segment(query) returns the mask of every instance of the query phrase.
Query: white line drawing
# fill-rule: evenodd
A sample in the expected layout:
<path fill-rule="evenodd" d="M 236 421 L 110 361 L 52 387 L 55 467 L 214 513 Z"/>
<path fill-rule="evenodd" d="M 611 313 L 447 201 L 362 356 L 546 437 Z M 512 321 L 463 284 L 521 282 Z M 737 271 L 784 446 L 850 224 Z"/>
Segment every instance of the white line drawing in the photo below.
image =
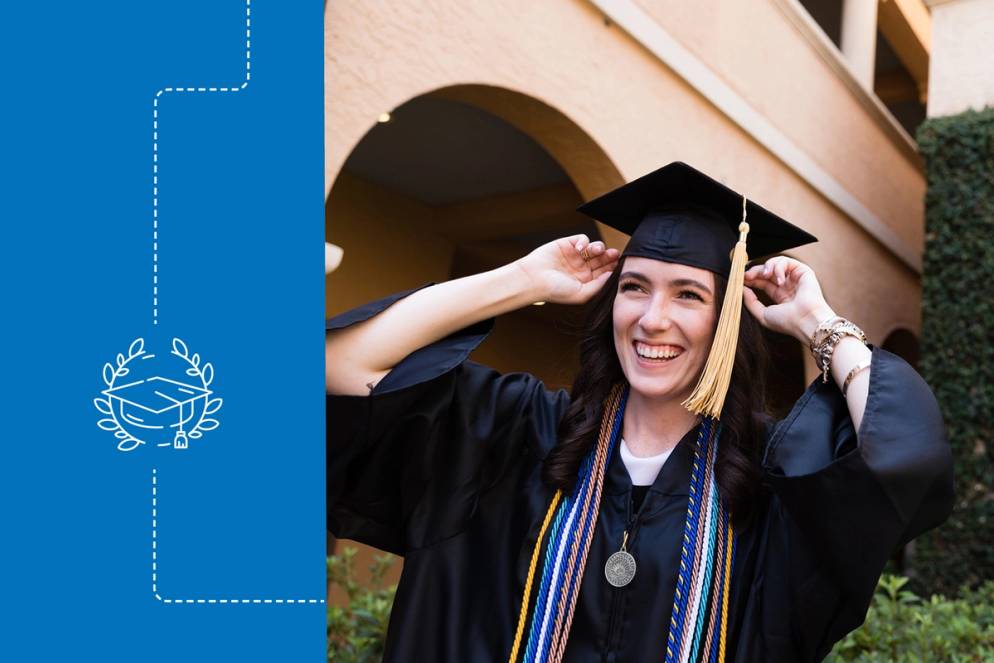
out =
<path fill-rule="evenodd" d="M 114 432 L 120 452 L 132 451 L 147 441 L 135 434 L 147 435 L 143 431 L 162 434 L 175 430 L 173 441 L 160 442 L 157 446 L 171 446 L 177 449 L 187 449 L 190 440 L 201 439 L 203 432 L 217 429 L 219 420 L 208 416 L 216 413 L 223 404 L 222 398 L 211 398 L 213 391 L 208 388 L 214 378 L 213 364 L 201 362 L 200 354 L 190 355 L 186 345 L 180 338 L 173 338 L 171 355 L 186 362 L 185 376 L 200 379 L 200 386 L 158 375 L 152 375 L 119 385 L 118 380 L 131 374 L 135 361 L 156 358 L 144 351 L 144 339 L 138 338 L 132 342 L 127 355 L 117 354 L 116 364 L 108 363 L 104 365 L 103 378 L 107 388 L 101 392 L 106 398 L 94 398 L 94 405 L 104 417 L 96 423 L 101 429 Z M 245 0 L 245 79 L 240 85 L 224 86 L 176 86 L 159 89 L 153 97 L 152 203 L 153 213 L 152 254 L 152 325 L 158 325 L 159 319 L 159 204 L 159 102 L 163 95 L 182 93 L 236 93 L 247 88 L 251 79 L 251 0 Z M 310 599 L 164 598 L 158 590 L 158 537 L 157 470 L 152 469 L 152 592 L 156 600 L 168 604 L 324 604 L 326 599 Z M 176 420 L 155 421 L 158 417 L 169 416 L 176 409 Z M 197 422 L 190 431 L 186 430 L 196 416 Z M 198 400 L 203 406 L 197 417 Z"/>
<path fill-rule="evenodd" d="M 187 345 L 179 338 L 173 338 L 171 355 L 181 359 L 186 377 L 198 379 L 201 385 L 192 384 L 156 374 L 150 375 L 122 384 L 117 381 L 131 374 L 132 368 L 128 365 L 136 359 L 154 359 L 155 355 L 145 353 L 144 338 L 137 338 L 131 344 L 126 358 L 121 352 L 117 355 L 116 364 L 106 363 L 103 369 L 103 379 L 108 388 L 100 392 L 105 398 L 95 397 L 93 404 L 104 417 L 97 422 L 99 428 L 113 433 L 118 440 L 118 450 L 125 452 L 132 451 L 152 438 L 158 439 L 157 447 L 170 446 L 176 449 L 188 449 L 190 439 L 201 439 L 204 432 L 216 429 L 221 423 L 212 416 L 223 406 L 223 398 L 210 398 L 214 392 L 208 388 L 214 378 L 214 367 L 208 362 L 201 364 L 201 357 L 197 352 L 190 356 Z M 174 429 L 172 441 L 163 435 Z"/>
<path fill-rule="evenodd" d="M 158 493 L 157 470 L 153 468 L 152 473 L 152 575 L 152 592 L 155 599 L 166 604 L 266 604 L 289 605 L 314 604 L 324 604 L 326 599 L 272 598 L 168 598 L 161 596 L 158 586 Z"/>
<path fill-rule="evenodd" d="M 159 289 L 159 254 L 158 250 L 159 232 L 158 200 L 159 176 L 158 152 L 159 136 L 159 100 L 164 94 L 187 93 L 236 93 L 247 88 L 251 79 L 251 0 L 246 0 L 245 9 L 245 79 L 240 85 L 222 86 L 177 86 L 167 87 L 157 90 L 153 98 L 153 152 L 152 205 L 153 220 L 152 247 L 153 251 L 152 270 L 152 325 L 158 325 L 159 311 L 158 301 Z"/>

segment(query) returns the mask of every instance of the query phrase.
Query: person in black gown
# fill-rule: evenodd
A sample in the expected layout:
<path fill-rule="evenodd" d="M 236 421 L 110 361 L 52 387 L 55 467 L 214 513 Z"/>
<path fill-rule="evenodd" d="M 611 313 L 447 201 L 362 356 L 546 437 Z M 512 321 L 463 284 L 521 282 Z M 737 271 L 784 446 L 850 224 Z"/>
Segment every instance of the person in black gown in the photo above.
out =
<path fill-rule="evenodd" d="M 639 457 L 670 452 L 652 484 L 635 487 L 616 447 L 606 462 L 599 507 L 561 660 L 576 663 L 681 660 L 668 645 L 696 454 L 705 418 L 685 406 L 710 357 L 725 293 L 735 277 L 728 253 L 735 244 L 742 197 L 684 164 L 672 164 L 590 202 L 580 210 L 633 235 L 623 255 L 582 234 L 558 239 L 497 270 L 400 292 L 327 320 L 327 392 L 328 523 L 332 533 L 405 557 L 388 632 L 384 661 L 477 662 L 539 660 L 521 635 L 525 598 L 541 591 L 530 582 L 552 500 L 562 483 L 596 441 L 606 382 L 619 378 L 628 390 L 620 436 Z M 740 324 L 714 475 L 736 527 L 721 644 L 683 660 L 821 661 L 839 639 L 862 623 L 883 565 L 901 545 L 947 518 L 953 503 L 951 457 L 938 405 L 928 385 L 902 358 L 860 339 L 860 331 L 828 307 L 812 268 L 792 258 L 775 256 L 744 270 Z M 592 300 L 591 333 L 582 346 L 581 369 L 571 392 L 550 390 L 528 372 L 503 374 L 466 358 L 491 330 L 494 317 L 538 301 L 581 304 Z M 783 420 L 764 416 L 762 358 L 757 345 L 756 325 L 831 349 L 825 373 L 810 384 Z M 748 254 L 764 257 L 815 239 L 749 201 Z M 610 583 L 602 569 L 623 543 L 638 569 L 623 587 Z M 827 341 L 826 322 L 849 330 Z M 754 291 L 762 291 L 773 304 L 764 305 Z"/>

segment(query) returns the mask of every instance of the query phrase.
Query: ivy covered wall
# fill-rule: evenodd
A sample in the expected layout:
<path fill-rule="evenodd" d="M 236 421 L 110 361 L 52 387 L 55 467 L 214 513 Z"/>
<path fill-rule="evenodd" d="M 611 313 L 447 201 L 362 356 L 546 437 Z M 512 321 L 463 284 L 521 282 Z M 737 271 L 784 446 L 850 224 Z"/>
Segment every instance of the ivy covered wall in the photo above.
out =
<path fill-rule="evenodd" d="M 956 508 L 946 524 L 918 539 L 912 564 L 918 590 L 953 595 L 962 583 L 976 587 L 983 579 L 994 579 L 994 107 L 981 111 L 927 120 L 918 131 L 919 146 L 926 165 L 927 186 L 923 290 L 923 315 L 921 373 L 935 392 L 943 412 L 955 460 Z"/>

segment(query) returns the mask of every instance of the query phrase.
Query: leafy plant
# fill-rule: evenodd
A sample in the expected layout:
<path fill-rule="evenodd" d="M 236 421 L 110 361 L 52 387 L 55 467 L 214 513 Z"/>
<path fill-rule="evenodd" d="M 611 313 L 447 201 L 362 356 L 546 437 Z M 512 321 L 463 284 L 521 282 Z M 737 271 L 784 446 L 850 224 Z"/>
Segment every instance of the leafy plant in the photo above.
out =
<path fill-rule="evenodd" d="M 977 589 L 963 588 L 959 597 L 951 600 L 939 595 L 924 599 L 907 589 L 908 578 L 886 574 L 881 577 L 864 624 L 838 642 L 826 660 L 830 663 L 915 663 L 939 661 L 958 663 L 994 663 L 994 581 L 988 581 Z M 342 553 L 328 558 L 328 577 L 331 584 L 343 589 L 348 599 L 348 607 L 328 606 L 328 660 L 337 663 L 379 663 L 383 655 L 387 628 L 396 586 L 383 587 L 383 578 L 397 558 L 388 554 L 376 557 L 370 567 L 370 582 L 366 588 L 357 583 L 354 572 L 356 549 L 347 547 Z"/>
<path fill-rule="evenodd" d="M 328 660 L 337 663 L 379 663 L 383 656 L 388 623 L 397 585 L 383 586 L 385 575 L 397 560 L 393 555 L 385 554 L 376 556 L 369 568 L 370 578 L 368 585 L 360 585 L 355 579 L 355 557 L 358 550 L 347 546 L 341 553 L 327 557 L 328 583 L 343 590 L 348 601 L 347 607 L 335 606 L 328 602 L 327 610 Z"/>
<path fill-rule="evenodd" d="M 936 594 L 926 600 L 905 589 L 907 578 L 885 574 L 880 581 L 863 626 L 839 641 L 826 661 L 834 663 L 848 662 L 867 663 L 919 663 L 923 661 L 944 661 L 977 663 L 994 661 L 994 581 L 989 581 L 976 590 L 964 588 L 958 599 L 950 600 Z"/>
<path fill-rule="evenodd" d="M 989 542 L 994 512 L 994 343 L 994 241 L 994 108 L 929 119 L 918 130 L 918 142 L 925 164 L 928 187 L 925 200 L 926 214 L 922 288 L 922 339 L 921 374 L 933 388 L 942 411 L 953 452 L 957 503 L 947 523 L 917 539 L 913 559 L 913 586 L 918 592 L 953 594 L 963 583 L 975 587 L 994 577 L 994 546 Z"/>

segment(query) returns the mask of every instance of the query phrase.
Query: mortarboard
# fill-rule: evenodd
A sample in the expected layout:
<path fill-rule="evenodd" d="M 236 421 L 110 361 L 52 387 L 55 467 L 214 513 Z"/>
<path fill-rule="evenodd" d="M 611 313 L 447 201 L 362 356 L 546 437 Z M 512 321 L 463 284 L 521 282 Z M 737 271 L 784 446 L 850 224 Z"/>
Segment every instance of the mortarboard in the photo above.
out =
<path fill-rule="evenodd" d="M 692 395 L 683 404 L 693 412 L 719 418 L 730 380 L 738 335 L 745 267 L 750 255 L 758 258 L 817 241 L 815 237 L 685 163 L 673 162 L 581 205 L 577 210 L 632 237 L 620 257 L 638 256 L 702 268 L 729 278 L 713 345 L 703 373 Z"/>
<path fill-rule="evenodd" d="M 185 448 L 187 444 L 186 434 L 182 427 L 193 417 L 195 400 L 205 398 L 213 392 L 207 389 L 158 376 L 148 378 L 102 391 L 112 402 L 118 401 L 120 415 L 124 421 L 139 428 L 162 429 L 162 425 L 147 423 L 139 414 L 128 410 L 125 406 L 155 415 L 159 415 L 177 408 L 177 424 L 169 424 L 170 428 L 178 428 L 173 445 L 177 448 Z M 189 405 L 189 414 L 184 416 L 185 405 Z"/>

